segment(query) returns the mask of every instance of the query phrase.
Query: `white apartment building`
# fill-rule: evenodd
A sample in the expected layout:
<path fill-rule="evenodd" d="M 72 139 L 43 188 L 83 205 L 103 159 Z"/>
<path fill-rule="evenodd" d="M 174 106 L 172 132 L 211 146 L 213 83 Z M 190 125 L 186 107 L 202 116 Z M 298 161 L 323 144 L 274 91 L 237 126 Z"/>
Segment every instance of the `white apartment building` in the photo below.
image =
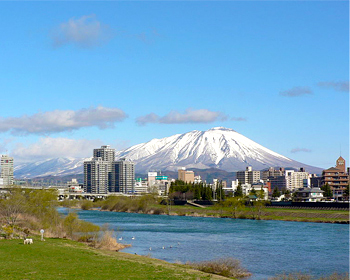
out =
<path fill-rule="evenodd" d="M 242 184 L 247 184 L 245 183 L 251 184 L 260 182 L 260 171 L 254 171 L 251 166 L 247 166 L 245 171 L 238 171 L 237 173 L 237 177 L 238 181 Z"/>
<path fill-rule="evenodd" d="M 8 156 L 9 155 L 2 155 L 1 158 L 0 166 L 1 168 L 0 178 L 2 179 L 3 186 L 9 186 L 13 185 L 14 181 L 13 168 L 13 158 Z"/>
<path fill-rule="evenodd" d="M 304 180 L 308 180 L 309 178 L 309 174 L 308 172 L 300 171 L 289 170 L 285 170 L 286 185 L 286 189 L 293 191 L 297 189 L 300 189 L 304 187 Z"/>
<path fill-rule="evenodd" d="M 134 193 L 137 194 L 143 194 L 148 192 L 148 182 L 147 180 L 143 180 L 140 178 L 136 180 L 134 188 Z"/>

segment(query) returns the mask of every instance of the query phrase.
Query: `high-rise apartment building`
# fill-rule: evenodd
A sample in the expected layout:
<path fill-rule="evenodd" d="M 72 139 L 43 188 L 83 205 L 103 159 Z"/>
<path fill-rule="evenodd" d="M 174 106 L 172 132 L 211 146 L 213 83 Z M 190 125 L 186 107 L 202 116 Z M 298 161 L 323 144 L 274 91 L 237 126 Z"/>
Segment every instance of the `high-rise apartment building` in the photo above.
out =
<path fill-rule="evenodd" d="M 134 163 L 125 159 L 126 158 L 121 158 L 121 159 L 112 163 L 112 172 L 111 179 L 112 177 L 110 191 L 113 192 L 130 193 L 134 193 L 135 177 L 135 172 Z"/>
<path fill-rule="evenodd" d="M 94 158 L 100 158 L 104 161 L 109 162 L 107 169 L 108 177 L 108 186 L 110 192 L 113 188 L 112 181 L 112 164 L 115 160 L 115 149 L 109 147 L 111 146 L 108 145 L 104 145 L 99 148 L 93 150 L 93 154 Z"/>
<path fill-rule="evenodd" d="M 89 161 L 84 161 L 84 191 L 90 193 L 97 193 L 106 194 L 111 187 L 111 178 L 112 164 L 115 159 L 115 149 L 111 149 L 109 145 L 105 145 L 93 150 L 93 159 Z"/>
<path fill-rule="evenodd" d="M 101 157 L 97 157 L 89 161 L 84 161 L 84 191 L 88 193 L 103 194 L 107 194 L 108 190 L 109 182 L 109 173 L 111 162 L 103 161 Z"/>
<path fill-rule="evenodd" d="M 178 180 L 181 180 L 188 183 L 193 183 L 195 181 L 194 176 L 194 172 L 192 171 L 188 171 L 184 168 L 178 170 Z"/>
<path fill-rule="evenodd" d="M 242 184 L 247 184 L 245 183 L 251 184 L 260 182 L 260 171 L 254 171 L 251 166 L 247 166 L 245 171 L 239 171 L 236 173 L 238 181 Z"/>
<path fill-rule="evenodd" d="M 8 156 L 9 155 L 2 155 L 1 158 L 1 170 L 0 177 L 2 180 L 4 186 L 8 186 L 13 185 L 14 181 L 13 168 L 13 158 Z"/>
<path fill-rule="evenodd" d="M 110 148 L 110 146 L 106 145 L 92 151 L 94 156 L 92 160 L 84 162 L 84 191 L 90 193 L 98 193 L 105 194 L 109 192 L 116 192 L 131 193 L 134 191 L 135 177 L 134 163 L 123 159 L 115 162 L 115 149 Z"/>

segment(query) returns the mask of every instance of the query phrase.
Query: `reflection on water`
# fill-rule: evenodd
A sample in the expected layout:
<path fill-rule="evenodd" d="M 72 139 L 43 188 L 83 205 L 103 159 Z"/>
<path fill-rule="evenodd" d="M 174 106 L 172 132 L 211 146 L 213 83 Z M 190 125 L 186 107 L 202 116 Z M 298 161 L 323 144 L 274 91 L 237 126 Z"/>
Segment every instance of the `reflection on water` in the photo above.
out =
<path fill-rule="evenodd" d="M 340 272 L 347 272 L 349 268 L 349 226 L 341 224 L 330 224 L 276 221 L 239 220 L 229 219 L 172 216 L 92 211 L 78 211 L 80 218 L 99 225 L 108 224 L 117 234 L 118 238 L 122 237 L 122 242 L 133 246 L 122 251 L 126 252 L 147 255 L 170 262 L 181 262 L 209 260 L 225 257 L 232 257 L 240 260 L 243 266 L 249 270 L 254 275 L 249 279 L 264 279 L 284 272 L 303 272 L 318 275 L 328 275 L 335 271 Z"/>

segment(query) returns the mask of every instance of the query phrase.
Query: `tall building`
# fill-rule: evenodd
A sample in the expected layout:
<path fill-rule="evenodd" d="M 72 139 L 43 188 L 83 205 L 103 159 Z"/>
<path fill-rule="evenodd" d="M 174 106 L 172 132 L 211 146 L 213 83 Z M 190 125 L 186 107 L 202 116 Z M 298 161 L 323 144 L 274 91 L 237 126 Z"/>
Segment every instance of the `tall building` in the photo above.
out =
<path fill-rule="evenodd" d="M 264 182 L 267 182 L 267 180 L 269 177 L 273 177 L 284 176 L 285 174 L 285 169 L 282 167 L 281 167 L 278 169 L 276 169 L 272 167 L 271 167 L 267 170 L 262 172 L 262 178 Z"/>
<path fill-rule="evenodd" d="M 302 168 L 300 168 L 300 171 L 288 170 L 285 171 L 286 183 L 286 187 L 289 191 L 290 190 L 300 189 L 304 187 L 304 180 L 308 180 L 309 176 L 309 173 L 302 170 L 305 170 Z"/>
<path fill-rule="evenodd" d="M 251 184 L 260 182 L 260 171 L 254 171 L 251 166 L 247 166 L 245 171 L 238 171 L 237 174 L 236 172 L 238 181 L 242 184 L 247 184 L 245 183 Z"/>
<path fill-rule="evenodd" d="M 2 180 L 4 186 L 8 186 L 13 185 L 14 181 L 13 168 L 13 158 L 8 156 L 9 155 L 2 155 L 1 158 L 1 170 L 0 177 Z"/>
<path fill-rule="evenodd" d="M 112 163 L 112 180 L 110 190 L 112 192 L 130 193 L 134 193 L 135 178 L 135 174 L 134 163 L 125 159 L 126 158 L 121 158 L 121 159 Z"/>
<path fill-rule="evenodd" d="M 107 194 L 108 190 L 109 180 L 109 174 L 110 166 L 111 162 L 103 161 L 101 157 L 97 157 L 89 161 L 84 161 L 84 191 L 88 193 L 103 194 Z"/>
<path fill-rule="evenodd" d="M 93 154 L 94 158 L 100 158 L 104 161 L 109 162 L 107 171 L 108 175 L 108 186 L 110 192 L 112 188 L 113 190 L 112 179 L 112 164 L 115 160 L 115 149 L 109 147 L 111 146 L 108 145 L 104 145 L 99 148 L 93 150 Z"/>
<path fill-rule="evenodd" d="M 192 171 L 188 171 L 184 168 L 178 170 L 178 180 L 181 180 L 188 183 L 193 183 L 195 179 L 194 178 L 194 172 Z"/>
<path fill-rule="evenodd" d="M 90 193 L 98 193 L 105 194 L 109 191 L 114 191 L 114 182 L 112 176 L 112 172 L 113 164 L 115 160 L 115 149 L 111 149 L 109 145 L 105 145 L 93 150 L 93 159 L 89 161 L 84 161 L 84 191 Z"/>
<path fill-rule="evenodd" d="M 271 177 L 268 178 L 267 183 L 270 185 L 271 191 L 275 189 L 276 188 L 280 190 L 285 190 L 287 185 L 286 184 L 286 178 L 284 174 L 283 176 L 279 176 Z"/>
<path fill-rule="evenodd" d="M 96 158 L 100 157 L 104 161 L 112 162 L 115 161 L 115 149 L 109 147 L 111 146 L 107 145 L 103 145 L 105 146 L 101 146 L 101 148 L 94 149 L 93 152 L 93 156 Z"/>
<path fill-rule="evenodd" d="M 331 188 L 333 192 L 333 196 L 338 200 L 342 200 L 343 194 L 343 193 L 345 189 L 349 183 L 349 176 L 346 171 L 346 166 L 344 158 L 343 159 L 341 156 L 337 159 L 336 163 L 336 167 L 332 167 L 323 171 L 322 174 L 322 185 L 324 185 L 328 184 Z"/>

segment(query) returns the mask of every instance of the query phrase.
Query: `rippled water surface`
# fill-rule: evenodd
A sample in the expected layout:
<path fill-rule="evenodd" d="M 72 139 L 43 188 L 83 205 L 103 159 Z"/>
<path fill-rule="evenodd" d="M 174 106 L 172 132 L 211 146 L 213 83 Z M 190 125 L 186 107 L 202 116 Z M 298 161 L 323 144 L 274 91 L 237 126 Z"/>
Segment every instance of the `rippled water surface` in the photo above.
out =
<path fill-rule="evenodd" d="M 239 220 L 229 219 L 173 216 L 93 211 L 77 211 L 80 218 L 99 225 L 108 224 L 116 233 L 118 238 L 123 238 L 119 242 L 132 245 L 133 246 L 122 251 L 142 255 L 147 255 L 170 262 L 181 262 L 209 260 L 225 257 L 232 257 L 240 260 L 243 266 L 249 270 L 254 275 L 249 279 L 264 279 L 284 272 L 303 272 L 318 275 L 328 275 L 335 271 L 340 272 L 347 272 L 349 268 L 349 226 L 341 224 L 329 224 L 275 221 Z"/>

